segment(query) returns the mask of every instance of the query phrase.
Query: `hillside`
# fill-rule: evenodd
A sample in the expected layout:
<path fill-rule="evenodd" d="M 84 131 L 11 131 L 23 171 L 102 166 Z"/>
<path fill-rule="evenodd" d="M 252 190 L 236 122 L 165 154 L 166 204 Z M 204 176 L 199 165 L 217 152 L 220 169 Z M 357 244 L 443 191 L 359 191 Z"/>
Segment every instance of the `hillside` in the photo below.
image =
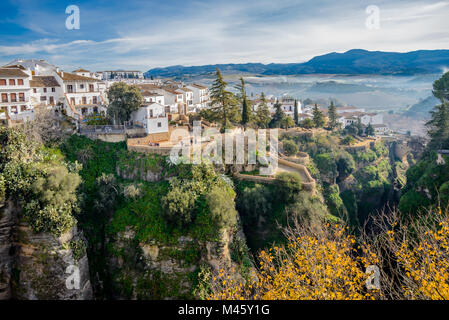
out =
<path fill-rule="evenodd" d="M 151 69 L 144 74 L 148 77 L 173 77 L 207 75 L 213 72 L 218 68 L 226 74 L 243 73 L 265 75 L 286 75 L 309 74 L 370 74 L 403 75 L 438 73 L 449 66 L 449 50 L 421 50 L 404 53 L 392 52 L 370 51 L 359 49 L 355 49 L 342 53 L 335 52 L 315 57 L 304 63 L 275 63 L 265 64 L 257 63 L 235 64 L 225 64 L 194 66 L 171 66 L 163 68 L 157 68 Z"/>

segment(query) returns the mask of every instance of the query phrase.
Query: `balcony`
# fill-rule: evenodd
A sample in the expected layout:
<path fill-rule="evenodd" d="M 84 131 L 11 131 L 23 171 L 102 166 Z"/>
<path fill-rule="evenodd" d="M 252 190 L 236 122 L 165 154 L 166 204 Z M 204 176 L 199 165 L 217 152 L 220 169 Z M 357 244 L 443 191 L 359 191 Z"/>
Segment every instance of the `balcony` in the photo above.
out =
<path fill-rule="evenodd" d="M 149 115 L 145 117 L 148 119 L 152 119 L 165 118 L 167 116 L 164 112 L 163 114 L 155 115 Z"/>

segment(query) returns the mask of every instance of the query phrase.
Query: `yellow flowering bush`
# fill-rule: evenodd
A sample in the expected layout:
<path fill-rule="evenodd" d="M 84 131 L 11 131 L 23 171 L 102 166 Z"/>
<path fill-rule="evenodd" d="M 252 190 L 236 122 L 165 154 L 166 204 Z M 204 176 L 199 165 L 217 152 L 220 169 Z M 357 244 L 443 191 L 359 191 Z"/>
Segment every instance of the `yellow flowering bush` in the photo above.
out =
<path fill-rule="evenodd" d="M 384 290 L 386 295 L 393 299 L 418 299 L 449 300 L 449 216 L 447 210 L 443 211 L 439 208 L 435 210 L 429 209 L 426 214 L 422 214 L 418 220 L 403 222 L 397 213 L 390 215 L 385 223 L 377 224 L 383 226 L 384 231 L 376 247 L 383 252 L 382 256 L 383 264 L 387 266 L 380 277 L 384 279 Z M 387 231 L 386 226 L 390 226 Z"/>
<path fill-rule="evenodd" d="M 367 247 L 357 249 L 355 238 L 347 235 L 344 227 L 337 225 L 325 225 L 322 230 L 316 231 L 303 227 L 289 232 L 288 237 L 289 241 L 286 246 L 275 246 L 259 254 L 259 266 L 248 281 L 237 281 L 227 274 L 224 270 L 220 270 L 220 274 L 214 278 L 212 299 L 259 299 L 268 300 L 275 299 L 292 300 L 305 299 L 358 299 L 371 299 L 375 297 L 376 292 L 366 290 L 365 283 L 368 276 L 365 272 L 367 265 L 377 263 L 378 259 L 374 254 L 370 254 Z"/>

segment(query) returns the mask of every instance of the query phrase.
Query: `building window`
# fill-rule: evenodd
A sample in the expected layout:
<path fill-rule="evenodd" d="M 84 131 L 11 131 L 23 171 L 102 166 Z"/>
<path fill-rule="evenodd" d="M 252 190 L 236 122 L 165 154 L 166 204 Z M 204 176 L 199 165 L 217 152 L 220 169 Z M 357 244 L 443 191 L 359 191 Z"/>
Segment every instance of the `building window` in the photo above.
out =
<path fill-rule="evenodd" d="M 24 85 L 24 83 L 23 79 L 18 79 L 18 85 Z"/>
<path fill-rule="evenodd" d="M 73 85 L 67 85 L 67 89 L 68 93 L 73 93 L 74 92 L 73 89 Z"/>
<path fill-rule="evenodd" d="M 87 104 L 87 98 L 86 97 L 82 97 L 82 104 Z"/>
<path fill-rule="evenodd" d="M 53 92 L 55 92 L 55 88 L 53 86 L 52 91 Z"/>
<path fill-rule="evenodd" d="M 15 86 L 15 79 L 9 79 L 9 85 L 13 86 L 14 84 Z"/>
<path fill-rule="evenodd" d="M 33 88 L 33 93 L 37 93 L 37 89 L 35 88 Z"/>
<path fill-rule="evenodd" d="M 49 99 L 50 104 L 54 104 L 54 97 L 52 96 L 50 96 Z"/>
<path fill-rule="evenodd" d="M 89 84 L 89 91 L 92 92 L 94 91 L 94 85 L 93 84 Z"/>
<path fill-rule="evenodd" d="M 47 92 L 47 88 L 43 88 L 43 92 L 46 93 Z"/>
<path fill-rule="evenodd" d="M 92 102 L 93 104 L 97 104 L 97 97 L 95 96 L 93 97 L 92 98 Z"/>
<path fill-rule="evenodd" d="M 19 93 L 19 101 L 24 102 L 25 100 L 25 94 L 23 93 Z"/>
<path fill-rule="evenodd" d="M 84 89 L 84 84 L 80 84 L 80 89 Z"/>
<path fill-rule="evenodd" d="M 157 126 L 160 128 L 162 125 L 162 123 L 160 122 L 158 122 Z"/>
<path fill-rule="evenodd" d="M 8 95 L 6 93 L 3 93 L 1 94 L 2 102 L 8 102 Z"/>
<path fill-rule="evenodd" d="M 6 82 L 7 84 L 6 79 L 0 79 L 0 85 L 2 86 L 6 86 Z"/>
<path fill-rule="evenodd" d="M 40 99 L 40 101 L 46 101 L 47 100 L 46 96 L 41 96 Z"/>
<path fill-rule="evenodd" d="M 17 102 L 17 98 L 16 93 L 12 93 L 10 94 L 11 102 Z"/>

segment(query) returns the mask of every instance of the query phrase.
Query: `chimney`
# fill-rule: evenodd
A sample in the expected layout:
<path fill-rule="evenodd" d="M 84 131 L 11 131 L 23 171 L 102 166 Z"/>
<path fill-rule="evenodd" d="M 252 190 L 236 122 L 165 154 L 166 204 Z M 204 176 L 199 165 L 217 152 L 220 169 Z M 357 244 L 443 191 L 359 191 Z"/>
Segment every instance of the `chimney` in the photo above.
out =
<path fill-rule="evenodd" d="M 64 75 L 64 72 L 62 70 L 61 72 L 61 77 L 65 76 Z"/>

